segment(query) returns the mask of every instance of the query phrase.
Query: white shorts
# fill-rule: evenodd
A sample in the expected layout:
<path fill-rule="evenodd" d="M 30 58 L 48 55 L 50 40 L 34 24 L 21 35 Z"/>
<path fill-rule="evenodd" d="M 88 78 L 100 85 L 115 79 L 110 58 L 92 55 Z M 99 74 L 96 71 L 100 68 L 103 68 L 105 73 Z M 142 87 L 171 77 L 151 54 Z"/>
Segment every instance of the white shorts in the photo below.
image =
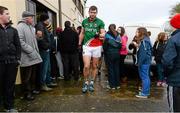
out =
<path fill-rule="evenodd" d="M 94 47 L 84 46 L 83 44 L 83 56 L 89 56 L 95 58 L 100 58 L 101 56 L 102 46 Z"/>

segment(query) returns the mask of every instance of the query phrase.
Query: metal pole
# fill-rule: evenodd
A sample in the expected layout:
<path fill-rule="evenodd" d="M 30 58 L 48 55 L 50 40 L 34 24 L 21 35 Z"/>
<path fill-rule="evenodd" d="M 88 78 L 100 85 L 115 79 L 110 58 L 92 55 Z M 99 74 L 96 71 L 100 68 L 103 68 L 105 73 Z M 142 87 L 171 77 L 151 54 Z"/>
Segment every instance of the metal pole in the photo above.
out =
<path fill-rule="evenodd" d="M 62 13 L 61 6 L 61 0 L 59 0 L 59 26 L 62 27 L 62 16 L 61 11 Z"/>

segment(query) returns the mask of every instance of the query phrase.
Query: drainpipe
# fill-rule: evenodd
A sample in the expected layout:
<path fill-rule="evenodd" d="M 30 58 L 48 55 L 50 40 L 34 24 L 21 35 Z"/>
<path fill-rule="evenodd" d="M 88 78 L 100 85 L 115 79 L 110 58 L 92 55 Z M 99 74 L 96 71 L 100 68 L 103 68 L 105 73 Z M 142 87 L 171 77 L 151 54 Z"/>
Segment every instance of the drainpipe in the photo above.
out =
<path fill-rule="evenodd" d="M 62 13 L 61 6 L 61 0 L 59 0 L 59 26 L 62 27 L 62 16 L 61 11 Z"/>

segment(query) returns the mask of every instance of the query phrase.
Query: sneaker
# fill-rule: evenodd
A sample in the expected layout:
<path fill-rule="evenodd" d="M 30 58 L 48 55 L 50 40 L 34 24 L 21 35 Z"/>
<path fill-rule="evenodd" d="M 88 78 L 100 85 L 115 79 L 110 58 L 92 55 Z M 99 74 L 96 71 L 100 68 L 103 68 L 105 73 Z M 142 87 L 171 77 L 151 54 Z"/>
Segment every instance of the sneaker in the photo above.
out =
<path fill-rule="evenodd" d="M 84 83 L 82 88 L 82 92 L 85 93 L 88 91 L 88 84 L 86 83 Z"/>
<path fill-rule="evenodd" d="M 47 85 L 43 85 L 41 88 L 42 91 L 48 91 L 46 92 L 51 91 L 52 91 L 52 88 L 47 87 Z"/>
<path fill-rule="evenodd" d="M 113 87 L 110 87 L 110 85 L 107 85 L 106 88 L 110 90 L 115 90 L 117 88 Z"/>
<path fill-rule="evenodd" d="M 49 77 L 53 80 L 55 80 L 57 78 L 55 77 Z"/>
<path fill-rule="evenodd" d="M 117 86 L 116 88 L 117 90 L 120 89 L 120 86 Z"/>
<path fill-rule="evenodd" d="M 4 111 L 7 112 L 17 113 L 19 112 L 15 109 L 9 109 Z"/>
<path fill-rule="evenodd" d="M 32 93 L 36 95 L 40 94 L 40 91 L 38 90 L 33 90 Z"/>
<path fill-rule="evenodd" d="M 159 88 L 162 84 L 162 82 L 158 81 L 157 84 L 157 85 Z"/>
<path fill-rule="evenodd" d="M 162 87 L 166 87 L 167 86 L 166 82 L 162 82 L 161 85 Z"/>
<path fill-rule="evenodd" d="M 135 96 L 138 98 L 147 99 L 148 97 L 148 96 L 140 92 L 138 95 Z"/>
<path fill-rule="evenodd" d="M 117 88 L 113 87 L 112 86 L 111 90 L 115 90 Z"/>
<path fill-rule="evenodd" d="M 58 78 L 58 80 L 63 80 L 64 78 L 63 74 L 62 76 L 61 74 Z"/>
<path fill-rule="evenodd" d="M 91 81 L 89 85 L 89 90 L 90 92 L 94 92 L 94 81 Z"/>
<path fill-rule="evenodd" d="M 112 88 L 108 85 L 105 87 L 110 90 Z"/>
<path fill-rule="evenodd" d="M 46 85 L 49 87 L 56 87 L 57 85 L 57 83 L 52 82 Z"/>

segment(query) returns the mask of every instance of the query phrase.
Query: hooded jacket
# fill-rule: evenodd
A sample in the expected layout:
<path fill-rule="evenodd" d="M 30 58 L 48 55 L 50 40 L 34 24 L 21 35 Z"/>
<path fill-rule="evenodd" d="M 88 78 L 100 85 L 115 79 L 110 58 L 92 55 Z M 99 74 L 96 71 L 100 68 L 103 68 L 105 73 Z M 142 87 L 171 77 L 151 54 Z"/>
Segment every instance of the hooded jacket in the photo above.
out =
<path fill-rule="evenodd" d="M 167 83 L 171 86 L 176 86 L 180 87 L 180 29 L 176 30 L 176 31 L 172 33 L 171 37 L 168 41 L 167 45 L 162 58 L 162 63 L 164 66 L 166 72 L 167 78 Z"/>
<path fill-rule="evenodd" d="M 119 52 L 121 48 L 122 44 L 121 43 L 121 38 L 118 34 L 118 36 L 114 36 L 111 32 L 107 32 L 105 35 L 105 40 L 103 45 L 104 53 L 107 54 L 115 54 L 113 53 L 119 54 Z"/>
<path fill-rule="evenodd" d="M 36 38 L 35 33 L 35 29 L 32 25 L 28 25 L 23 19 L 18 23 L 17 28 L 19 36 L 22 49 L 21 56 L 21 67 L 25 67 L 34 65 L 39 63 L 43 61 L 42 60 L 39 54 L 39 51 Z"/>

